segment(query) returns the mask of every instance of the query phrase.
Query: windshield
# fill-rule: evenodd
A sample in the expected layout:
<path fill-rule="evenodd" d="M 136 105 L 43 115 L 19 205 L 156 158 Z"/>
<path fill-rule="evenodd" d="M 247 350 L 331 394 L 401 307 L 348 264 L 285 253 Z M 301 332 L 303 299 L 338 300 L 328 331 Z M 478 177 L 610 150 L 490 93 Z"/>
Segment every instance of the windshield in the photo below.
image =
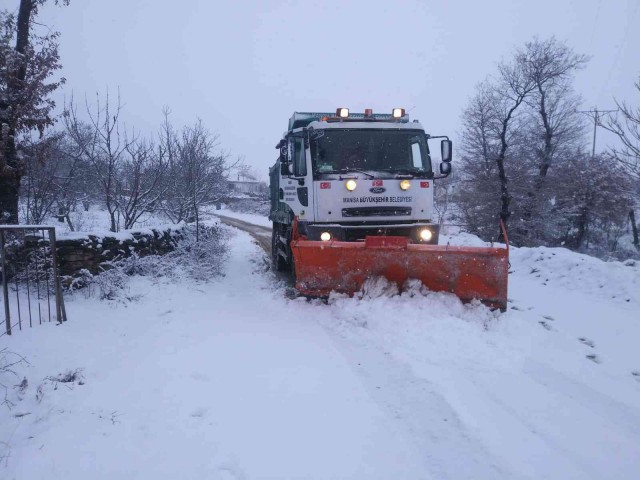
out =
<path fill-rule="evenodd" d="M 368 129 L 328 129 L 312 131 L 310 135 L 310 149 L 314 173 L 336 173 L 350 171 L 382 171 L 412 173 L 431 172 L 431 165 L 425 132 L 414 130 Z"/>

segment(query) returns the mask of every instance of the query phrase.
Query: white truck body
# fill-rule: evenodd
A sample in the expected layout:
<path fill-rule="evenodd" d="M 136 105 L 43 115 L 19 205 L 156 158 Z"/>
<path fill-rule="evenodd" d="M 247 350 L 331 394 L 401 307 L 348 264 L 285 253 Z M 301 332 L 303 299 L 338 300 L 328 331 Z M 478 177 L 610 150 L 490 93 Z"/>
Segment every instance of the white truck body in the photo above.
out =
<path fill-rule="evenodd" d="M 295 114 L 290 121 L 290 128 L 278 145 L 282 155 L 271 170 L 272 206 L 271 219 L 276 223 L 288 225 L 297 217 L 301 232 L 311 239 L 319 239 L 321 232 L 329 232 L 332 239 L 351 241 L 364 240 L 365 235 L 393 235 L 408 236 L 415 242 L 438 243 L 438 227 L 433 208 L 434 176 L 428 142 L 429 138 L 418 121 L 409 122 L 407 115 L 400 119 L 382 116 L 369 120 L 354 118 L 345 121 L 335 118 L 321 118 L 322 114 Z M 420 237 L 420 229 L 428 228 L 430 232 L 428 240 Z M 298 122 L 304 126 L 295 128 Z"/>

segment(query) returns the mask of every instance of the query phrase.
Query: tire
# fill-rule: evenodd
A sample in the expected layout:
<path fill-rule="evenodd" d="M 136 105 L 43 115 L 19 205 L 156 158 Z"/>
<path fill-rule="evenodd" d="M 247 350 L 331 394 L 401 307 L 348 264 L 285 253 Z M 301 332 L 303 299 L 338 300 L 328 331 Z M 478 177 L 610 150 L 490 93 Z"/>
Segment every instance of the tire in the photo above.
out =
<path fill-rule="evenodd" d="M 272 266 L 274 270 L 279 272 L 286 271 L 290 268 L 287 262 L 278 252 L 278 246 L 280 234 L 280 225 L 275 223 L 274 222 L 272 230 L 271 254 L 272 258 Z"/>

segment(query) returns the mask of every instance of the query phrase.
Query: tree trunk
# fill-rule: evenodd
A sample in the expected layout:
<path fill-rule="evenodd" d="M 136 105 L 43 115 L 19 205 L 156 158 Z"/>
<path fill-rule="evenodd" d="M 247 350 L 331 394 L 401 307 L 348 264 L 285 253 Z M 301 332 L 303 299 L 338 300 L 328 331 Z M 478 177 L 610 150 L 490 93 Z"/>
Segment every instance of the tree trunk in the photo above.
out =
<path fill-rule="evenodd" d="M 539 113 L 543 124 L 544 136 L 544 146 L 540 156 L 539 174 L 533 181 L 533 186 L 527 193 L 527 200 L 524 206 L 522 215 L 523 223 L 523 227 L 520 233 L 523 238 L 530 238 L 530 234 L 536 231 L 531 224 L 536 215 L 539 210 L 540 194 L 548 172 L 552 159 L 554 130 L 549 121 L 545 99 L 546 95 L 539 84 L 538 89 L 540 94 L 539 109 Z"/>
<path fill-rule="evenodd" d="M 573 237 L 573 243 L 567 246 L 571 249 L 577 251 L 584 246 L 588 248 L 589 242 L 589 229 L 591 220 L 590 218 L 593 207 L 590 201 L 588 199 L 586 205 L 579 210 L 576 219 L 575 227 L 577 228 L 577 232 Z"/>
<path fill-rule="evenodd" d="M 0 175 L 0 223 L 11 224 L 18 224 L 18 194 L 20 182 L 20 177 L 8 175 L 4 175 Z"/>
<path fill-rule="evenodd" d="M 629 217 L 632 229 L 633 239 L 633 243 L 636 248 L 636 249 L 640 250 L 640 243 L 637 225 L 636 223 L 634 210 L 632 208 L 629 212 Z"/>
<path fill-rule="evenodd" d="M 508 233 L 508 221 L 511 215 L 510 208 L 510 203 L 511 197 L 508 188 L 508 181 L 504 164 L 508 147 L 507 140 L 507 131 L 509 122 L 519 103 L 510 109 L 507 115 L 502 122 L 502 128 L 500 134 L 501 147 L 496 161 L 499 175 L 501 192 L 501 207 L 499 216 L 503 223 L 504 227 L 504 231 Z M 498 241 L 505 242 L 506 240 L 504 237 L 502 228 L 499 228 Z"/>
<path fill-rule="evenodd" d="M 117 232 L 117 227 L 115 215 L 115 211 L 111 211 L 108 206 L 108 209 L 110 217 L 110 231 L 113 232 Z"/>
<path fill-rule="evenodd" d="M 23 174 L 23 168 L 17 154 L 15 141 L 16 129 L 15 119 L 10 112 L 18 106 L 10 103 L 20 97 L 26 75 L 26 64 L 23 60 L 17 66 L 15 70 L 7 72 L 7 85 L 6 98 L 11 99 L 8 104 L 0 105 L 0 122 L 5 125 L 0 125 L 0 145 L 2 149 L 0 155 L 0 223 L 18 224 L 18 205 L 20 181 Z M 32 0 L 21 0 L 17 20 L 16 43 L 15 51 L 19 54 L 19 58 L 23 58 L 28 45 L 30 20 L 34 5 Z"/>
<path fill-rule="evenodd" d="M 508 181 L 504 166 L 504 158 L 501 154 L 497 161 L 497 166 L 498 166 L 501 189 L 501 204 L 500 217 L 504 223 L 505 231 L 508 227 L 508 221 L 511 214 L 510 209 L 510 203 L 511 197 L 508 188 Z M 499 239 L 504 241 L 502 229 L 500 229 Z"/>

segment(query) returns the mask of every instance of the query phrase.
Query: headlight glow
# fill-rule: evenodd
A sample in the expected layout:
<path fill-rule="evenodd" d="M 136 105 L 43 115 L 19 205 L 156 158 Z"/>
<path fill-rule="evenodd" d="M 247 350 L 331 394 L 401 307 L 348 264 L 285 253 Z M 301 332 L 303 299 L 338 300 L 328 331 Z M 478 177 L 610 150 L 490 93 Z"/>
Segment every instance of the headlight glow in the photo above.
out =
<path fill-rule="evenodd" d="M 323 241 L 327 241 L 331 240 L 331 234 L 328 232 L 322 232 L 320 236 L 320 239 Z"/>
<path fill-rule="evenodd" d="M 345 184 L 345 188 L 346 186 L 347 190 L 352 191 L 356 189 L 357 185 L 356 181 L 352 179 L 349 179 Z"/>
<path fill-rule="evenodd" d="M 411 185 L 410 181 L 405 179 L 400 182 L 400 188 L 403 190 L 407 190 L 409 189 Z"/>
<path fill-rule="evenodd" d="M 431 230 L 427 228 L 420 230 L 420 234 L 419 234 L 422 241 L 428 241 L 432 239 L 433 234 Z"/>

